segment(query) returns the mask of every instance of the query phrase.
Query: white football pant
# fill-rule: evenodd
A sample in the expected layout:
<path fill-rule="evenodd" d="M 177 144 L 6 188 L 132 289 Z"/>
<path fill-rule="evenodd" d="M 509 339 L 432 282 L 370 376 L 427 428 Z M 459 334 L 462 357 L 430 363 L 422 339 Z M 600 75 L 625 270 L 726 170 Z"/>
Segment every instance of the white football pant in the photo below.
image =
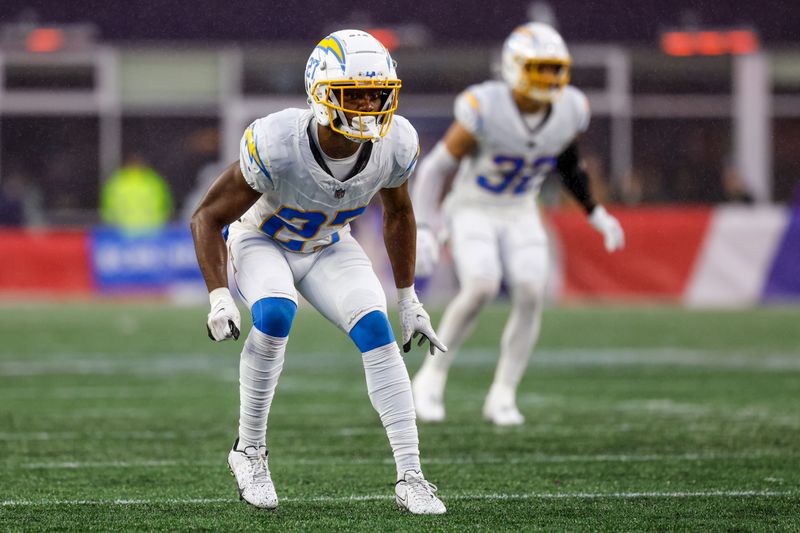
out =
<path fill-rule="evenodd" d="M 512 400 L 525 370 L 539 333 L 548 261 L 547 238 L 538 213 L 534 210 L 511 210 L 463 208 L 449 209 L 448 218 L 452 252 L 460 285 L 459 293 L 446 309 L 438 330 L 440 338 L 448 347 L 448 352 L 426 357 L 420 372 L 433 387 L 443 392 L 448 370 L 459 348 L 470 334 L 480 310 L 496 297 L 503 279 L 511 294 L 511 312 L 503 332 L 499 359 L 492 388 L 509 391 Z"/>

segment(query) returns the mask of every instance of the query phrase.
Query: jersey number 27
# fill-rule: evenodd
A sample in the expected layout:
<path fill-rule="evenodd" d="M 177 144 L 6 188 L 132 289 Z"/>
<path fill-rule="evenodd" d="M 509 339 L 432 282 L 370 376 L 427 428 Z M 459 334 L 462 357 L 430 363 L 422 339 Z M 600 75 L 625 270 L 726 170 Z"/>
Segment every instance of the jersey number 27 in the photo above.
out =
<path fill-rule="evenodd" d="M 302 251 L 307 241 L 316 237 L 321 228 L 327 221 L 327 226 L 342 226 L 361 215 L 365 211 L 367 206 L 362 206 L 357 208 L 339 211 L 329 220 L 325 213 L 317 211 L 304 211 L 287 206 L 283 206 L 276 211 L 261 224 L 261 230 L 287 249 L 298 252 Z M 287 230 L 289 234 L 302 240 L 290 238 L 282 240 L 279 235 L 283 230 Z M 339 238 L 338 232 L 333 232 L 330 243 L 338 242 Z"/>

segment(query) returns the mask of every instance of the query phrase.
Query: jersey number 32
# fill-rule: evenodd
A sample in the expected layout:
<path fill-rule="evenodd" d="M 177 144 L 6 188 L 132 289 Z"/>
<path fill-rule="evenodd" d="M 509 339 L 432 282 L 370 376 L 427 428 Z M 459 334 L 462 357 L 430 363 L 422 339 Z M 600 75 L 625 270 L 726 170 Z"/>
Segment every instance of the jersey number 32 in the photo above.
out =
<path fill-rule="evenodd" d="M 497 168 L 495 172 L 488 177 L 482 175 L 477 177 L 477 182 L 479 186 L 495 194 L 509 193 L 513 195 L 523 194 L 529 190 L 533 184 L 533 179 L 539 176 L 543 177 L 555 167 L 556 158 L 551 156 L 545 156 L 537 158 L 529 166 L 525 158 L 499 155 L 494 157 L 494 162 Z"/>

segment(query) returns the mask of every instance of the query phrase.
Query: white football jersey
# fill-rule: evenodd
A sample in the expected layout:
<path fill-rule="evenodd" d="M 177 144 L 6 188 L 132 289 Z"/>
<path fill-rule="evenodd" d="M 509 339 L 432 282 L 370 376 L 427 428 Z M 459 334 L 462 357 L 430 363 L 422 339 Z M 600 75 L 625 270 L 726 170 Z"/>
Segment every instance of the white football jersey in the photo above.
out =
<path fill-rule="evenodd" d="M 557 158 L 581 132 L 587 129 L 590 117 L 588 101 L 581 91 L 571 86 L 566 87 L 559 98 L 553 102 L 539 124 L 532 129 L 525 121 L 514 101 L 509 86 L 502 81 L 489 81 L 469 87 L 458 96 L 455 103 L 455 119 L 476 137 L 478 144 L 474 152 L 462 159 L 446 203 L 448 209 L 459 206 L 499 207 L 504 208 L 519 206 L 527 208 L 533 206 L 542 183 L 549 172 L 555 168 Z"/>
<path fill-rule="evenodd" d="M 287 109 L 256 120 L 246 130 L 240 143 L 240 165 L 242 173 L 252 188 L 264 194 L 238 221 L 231 225 L 230 230 L 257 228 L 288 250 L 295 252 L 309 253 L 340 240 L 342 235 L 349 231 L 349 222 L 363 213 L 373 196 L 381 189 L 400 187 L 413 172 L 419 153 L 418 135 L 412 125 L 403 117 L 395 115 L 387 135 L 378 142 L 365 144 L 360 152 L 366 152 L 361 170 L 345 181 L 339 181 L 325 171 L 312 150 L 309 128 L 316 127 L 311 110 Z"/>

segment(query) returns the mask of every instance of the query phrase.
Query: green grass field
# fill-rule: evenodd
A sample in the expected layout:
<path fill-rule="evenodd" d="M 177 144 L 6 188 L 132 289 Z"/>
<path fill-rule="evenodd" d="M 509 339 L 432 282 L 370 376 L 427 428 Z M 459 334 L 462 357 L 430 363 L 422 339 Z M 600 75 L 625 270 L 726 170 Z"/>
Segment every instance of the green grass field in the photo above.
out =
<path fill-rule="evenodd" d="M 311 311 L 301 310 L 295 323 L 270 420 L 270 465 L 281 502 L 277 511 L 259 511 L 241 503 L 224 461 L 237 429 L 239 343 L 212 344 L 205 335 L 205 309 L 120 302 L 0 305 L 0 530 L 90 530 L 469 531 L 800 531 L 800 309 L 769 309 L 741 312 L 704 312 L 652 307 L 625 308 L 605 307 L 548 309 L 541 341 L 521 388 L 520 407 L 529 422 L 521 428 L 498 429 L 480 420 L 480 409 L 494 369 L 505 310 L 501 305 L 488 310 L 453 368 L 446 400 L 448 422 L 420 427 L 423 465 L 449 510 L 443 517 L 413 517 L 397 511 L 393 499 L 394 468 L 386 437 L 368 401 L 359 355 L 348 339 Z M 405 358 L 411 372 L 420 365 L 421 349 Z"/>

